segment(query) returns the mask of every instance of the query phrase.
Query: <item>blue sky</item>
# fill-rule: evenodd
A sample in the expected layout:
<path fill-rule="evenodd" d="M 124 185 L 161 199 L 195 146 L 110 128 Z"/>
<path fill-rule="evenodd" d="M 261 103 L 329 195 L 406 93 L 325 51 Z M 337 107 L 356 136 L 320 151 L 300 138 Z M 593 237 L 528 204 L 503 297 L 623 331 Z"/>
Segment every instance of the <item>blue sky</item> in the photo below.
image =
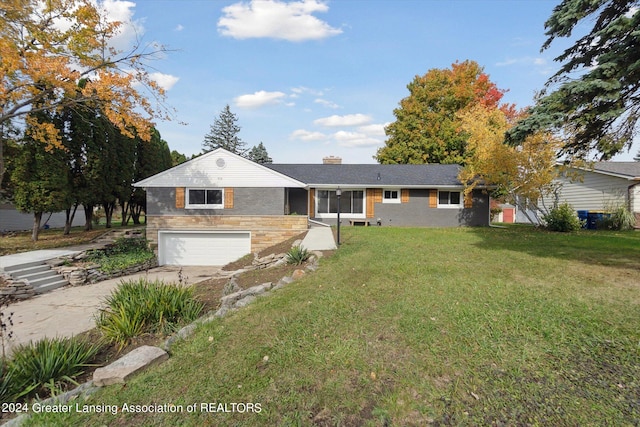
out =
<path fill-rule="evenodd" d="M 341 156 L 344 163 L 373 163 L 376 150 L 385 144 L 384 126 L 394 120 L 393 111 L 408 93 L 406 87 L 416 75 L 423 75 L 431 68 L 449 68 L 453 62 L 469 59 L 478 62 L 500 88 L 509 90 L 503 100 L 523 107 L 532 104 L 534 95 L 560 66 L 552 60 L 569 44 L 564 40 L 556 41 L 548 51 L 539 52 L 544 40 L 544 23 L 560 0 L 355 0 L 241 1 L 139 0 L 135 2 L 108 0 L 104 3 L 116 19 L 130 21 L 121 38 L 124 46 L 136 37 L 143 43 L 161 43 L 173 52 L 152 63 L 158 80 L 167 90 L 167 104 L 176 110 L 174 121 L 157 123 L 157 127 L 171 148 L 188 155 L 200 152 L 204 136 L 227 103 L 237 116 L 241 137 L 249 147 L 263 142 L 274 161 L 280 163 L 320 163 L 325 155 Z M 631 152 L 618 156 L 615 160 L 630 160 L 640 147 L 637 141 Z"/>

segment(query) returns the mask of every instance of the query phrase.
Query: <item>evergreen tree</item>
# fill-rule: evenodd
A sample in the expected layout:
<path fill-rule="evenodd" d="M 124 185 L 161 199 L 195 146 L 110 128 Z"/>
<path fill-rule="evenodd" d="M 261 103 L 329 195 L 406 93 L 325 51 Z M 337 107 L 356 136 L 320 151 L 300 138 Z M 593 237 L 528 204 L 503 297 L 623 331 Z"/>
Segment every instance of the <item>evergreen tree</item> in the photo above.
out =
<path fill-rule="evenodd" d="M 63 150 L 56 148 L 48 149 L 44 143 L 38 141 L 32 134 L 34 130 L 32 126 L 28 126 L 20 149 L 20 153 L 15 162 L 11 177 L 14 188 L 13 199 L 16 207 L 21 211 L 35 214 L 32 235 L 32 240 L 37 242 L 43 213 L 50 212 L 57 212 L 66 208 L 71 196 L 66 166 L 66 155 Z M 53 121 L 49 113 L 40 112 L 29 117 L 42 123 Z"/>
<path fill-rule="evenodd" d="M 211 125 L 209 133 L 205 135 L 203 143 L 203 152 L 208 152 L 220 148 L 226 149 L 226 150 L 239 155 L 244 156 L 246 152 L 246 144 L 237 136 L 241 129 L 236 123 L 238 119 L 236 115 L 232 113 L 228 104 L 227 104 L 219 116 L 215 120 L 213 125 Z"/>
<path fill-rule="evenodd" d="M 637 154 L 635 155 L 634 160 L 640 162 L 640 149 L 639 149 Z"/>
<path fill-rule="evenodd" d="M 176 150 L 172 150 L 170 153 L 172 161 L 172 166 L 175 166 L 179 164 L 183 163 L 187 161 L 187 157 L 183 154 L 179 152 Z"/>
<path fill-rule="evenodd" d="M 257 146 L 255 146 L 248 152 L 247 157 L 248 159 L 260 164 L 271 163 L 273 161 L 271 157 L 269 157 L 268 153 L 265 147 L 261 141 Z"/>
<path fill-rule="evenodd" d="M 541 96 L 530 111 L 530 115 L 507 133 L 507 142 L 513 145 L 521 144 L 528 135 L 547 129 L 557 131 L 566 137 L 564 152 L 571 155 L 585 156 L 594 151 L 603 159 L 608 159 L 626 147 L 630 147 L 639 130 L 640 112 L 638 101 L 640 97 L 640 33 L 640 2 L 636 0 L 565 0 L 555 7 L 551 16 L 545 23 L 547 39 L 541 50 L 547 49 L 556 38 L 571 37 L 573 31 L 583 25 L 592 25 L 591 31 L 578 39 L 555 60 L 562 63 L 560 70 L 547 81 L 547 86 L 553 86 L 554 90 Z"/>

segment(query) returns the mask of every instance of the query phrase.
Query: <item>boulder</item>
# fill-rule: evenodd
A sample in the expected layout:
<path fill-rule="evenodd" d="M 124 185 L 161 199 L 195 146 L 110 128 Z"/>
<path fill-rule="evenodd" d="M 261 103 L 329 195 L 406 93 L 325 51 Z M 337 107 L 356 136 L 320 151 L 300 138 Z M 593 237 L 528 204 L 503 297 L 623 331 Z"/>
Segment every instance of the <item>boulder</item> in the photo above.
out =
<path fill-rule="evenodd" d="M 154 364 L 160 363 L 169 357 L 167 352 L 158 347 L 148 346 L 141 346 L 105 367 L 99 368 L 94 372 L 93 379 L 94 385 L 100 387 L 113 384 L 124 383 L 134 374 L 141 371 Z"/>

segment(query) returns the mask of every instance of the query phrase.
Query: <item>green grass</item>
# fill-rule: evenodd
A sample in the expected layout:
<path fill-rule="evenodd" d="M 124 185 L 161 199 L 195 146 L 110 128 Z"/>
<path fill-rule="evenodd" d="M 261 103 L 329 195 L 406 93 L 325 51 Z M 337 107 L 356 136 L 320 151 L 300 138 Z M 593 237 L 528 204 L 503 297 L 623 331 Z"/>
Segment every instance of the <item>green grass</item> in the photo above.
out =
<path fill-rule="evenodd" d="M 126 386 L 112 386 L 91 396 L 86 404 L 183 404 L 184 414 L 145 413 L 41 415 L 32 419 L 30 425 L 247 425 L 593 425 L 634 425 L 640 417 L 640 285 L 640 233 L 587 232 L 564 234 L 543 232 L 528 228 L 426 229 L 357 227 L 344 229 L 342 248 L 331 257 L 322 259 L 320 270 L 227 317 L 200 327 L 194 336 L 173 348 L 171 360 L 132 379 Z M 261 413 L 208 413 L 200 410 L 200 402 L 261 403 Z M 186 413 L 187 404 L 199 404 L 196 412 Z"/>

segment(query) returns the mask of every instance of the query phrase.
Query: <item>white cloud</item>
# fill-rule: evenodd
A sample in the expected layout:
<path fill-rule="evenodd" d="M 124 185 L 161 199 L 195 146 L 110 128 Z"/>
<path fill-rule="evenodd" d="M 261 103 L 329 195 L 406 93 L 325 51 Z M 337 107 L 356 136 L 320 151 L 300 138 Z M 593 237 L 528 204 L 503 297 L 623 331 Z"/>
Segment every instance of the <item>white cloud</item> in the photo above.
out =
<path fill-rule="evenodd" d="M 130 1 L 112 0 L 103 0 L 100 5 L 104 12 L 108 22 L 121 22 L 117 35 L 110 40 L 110 45 L 118 50 L 125 51 L 130 49 L 134 46 L 138 44 L 141 37 L 145 31 L 143 20 L 133 20 L 134 10 L 136 4 Z"/>
<path fill-rule="evenodd" d="M 184 26 L 180 24 L 178 24 L 174 29 L 174 31 L 180 32 L 184 30 Z"/>
<path fill-rule="evenodd" d="M 299 129 L 291 133 L 289 139 L 296 139 L 304 141 L 321 141 L 326 140 L 327 136 L 320 132 L 315 132 Z"/>
<path fill-rule="evenodd" d="M 503 61 L 494 64 L 499 67 L 512 66 L 522 66 L 533 67 L 539 74 L 546 75 L 550 74 L 553 71 L 547 59 L 542 57 L 533 57 L 528 56 L 524 57 L 514 58 L 509 58 Z"/>
<path fill-rule="evenodd" d="M 358 127 L 358 131 L 365 133 L 368 135 L 373 136 L 380 136 L 384 137 L 386 135 L 385 132 L 385 127 L 390 123 L 385 123 L 381 124 L 374 124 L 362 126 Z"/>
<path fill-rule="evenodd" d="M 151 79 L 156 82 L 159 86 L 165 90 L 169 90 L 178 82 L 179 78 L 175 76 L 158 72 L 150 74 Z"/>
<path fill-rule="evenodd" d="M 323 91 L 310 88 L 302 86 L 297 87 L 291 88 L 291 93 L 292 91 L 294 95 L 290 95 L 293 97 L 308 93 L 309 94 L 316 96 L 323 96 Z"/>
<path fill-rule="evenodd" d="M 341 116 L 337 115 L 333 115 L 329 117 L 321 118 L 314 121 L 314 124 L 327 127 L 354 126 L 364 125 L 370 122 L 372 119 L 369 115 L 359 114 L 353 114 Z"/>
<path fill-rule="evenodd" d="M 223 15 L 217 23 L 219 33 L 223 35 L 238 39 L 259 38 L 271 38 L 292 41 L 300 41 L 321 39 L 342 33 L 342 30 L 333 27 L 312 15 L 316 12 L 328 12 L 328 6 L 323 2 L 316 0 L 302 0 L 288 3 L 276 0 L 252 0 L 248 3 L 240 2 L 223 8 Z"/>
<path fill-rule="evenodd" d="M 280 103 L 285 96 L 286 98 L 286 94 L 278 91 L 274 92 L 260 91 L 250 94 L 240 95 L 234 99 L 235 105 L 240 108 L 256 108 L 264 106 L 269 104 Z"/>
<path fill-rule="evenodd" d="M 334 102 L 319 98 L 314 100 L 314 103 L 316 103 L 332 109 L 336 109 L 340 108 L 340 106 Z"/>
<path fill-rule="evenodd" d="M 382 144 L 382 140 L 369 136 L 363 133 L 358 132 L 338 131 L 332 135 L 340 146 L 347 147 L 359 147 L 374 146 Z"/>

